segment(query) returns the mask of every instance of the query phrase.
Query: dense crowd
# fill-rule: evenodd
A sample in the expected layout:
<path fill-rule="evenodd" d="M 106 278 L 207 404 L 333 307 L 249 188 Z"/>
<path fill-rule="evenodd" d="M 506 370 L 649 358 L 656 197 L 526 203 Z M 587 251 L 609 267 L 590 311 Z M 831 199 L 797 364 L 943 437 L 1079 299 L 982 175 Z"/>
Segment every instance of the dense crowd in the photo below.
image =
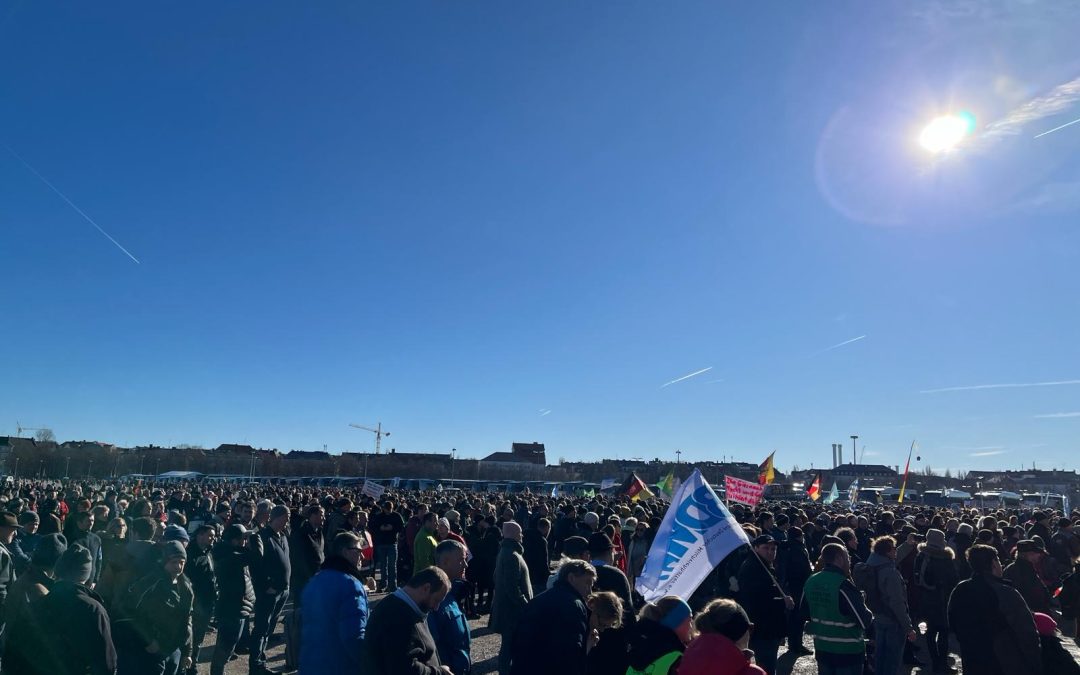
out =
<path fill-rule="evenodd" d="M 0 603 L 2 672 L 35 675 L 100 674 L 222 674 L 228 661 L 246 657 L 250 675 L 265 675 L 267 646 L 283 620 L 287 664 L 304 674 L 469 675 L 473 670 L 470 623 L 482 618 L 501 639 L 496 668 L 501 675 L 742 675 L 774 673 L 783 643 L 794 655 L 815 657 L 819 673 L 894 675 L 915 662 L 936 673 L 957 672 L 950 646 L 955 636 L 960 664 L 968 675 L 1054 675 L 1080 672 L 1063 640 L 1075 638 L 1080 600 L 1080 536 L 1073 528 L 1080 515 L 1032 509 L 942 509 L 925 507 L 772 502 L 730 508 L 751 541 L 720 562 L 689 599 L 670 596 L 646 603 L 634 588 L 669 504 L 658 499 L 446 492 L 388 492 L 376 500 L 352 489 L 262 485 L 106 483 L 21 481 L 0 493 Z M 813 636 L 813 651 L 804 647 L 804 633 Z"/>

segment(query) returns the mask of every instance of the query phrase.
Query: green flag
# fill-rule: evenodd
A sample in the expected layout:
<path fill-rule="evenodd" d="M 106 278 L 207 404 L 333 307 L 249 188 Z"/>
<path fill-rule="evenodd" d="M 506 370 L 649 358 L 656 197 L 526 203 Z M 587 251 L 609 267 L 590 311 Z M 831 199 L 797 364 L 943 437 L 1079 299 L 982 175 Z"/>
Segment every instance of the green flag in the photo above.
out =
<path fill-rule="evenodd" d="M 670 499 L 674 493 L 675 485 L 675 480 L 673 470 L 668 475 L 660 480 L 656 485 L 659 491 L 664 494 Z"/>
<path fill-rule="evenodd" d="M 831 489 L 828 495 L 824 498 L 823 503 L 826 504 L 830 504 L 839 498 L 839 493 L 837 485 L 835 481 L 834 481 Z"/>

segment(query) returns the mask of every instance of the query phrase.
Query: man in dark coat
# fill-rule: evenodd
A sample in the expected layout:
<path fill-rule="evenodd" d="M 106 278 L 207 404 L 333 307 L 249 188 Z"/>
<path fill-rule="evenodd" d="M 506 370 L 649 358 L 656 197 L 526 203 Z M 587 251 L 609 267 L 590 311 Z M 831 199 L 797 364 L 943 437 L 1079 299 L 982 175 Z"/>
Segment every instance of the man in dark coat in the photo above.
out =
<path fill-rule="evenodd" d="M 927 625 L 926 640 L 934 671 L 938 673 L 950 673 L 957 672 L 947 664 L 949 649 L 949 631 L 947 611 L 949 597 L 959 581 L 953 551 L 946 547 L 946 539 L 943 531 L 934 528 L 927 530 L 925 543 L 919 544 L 913 571 L 913 587 L 918 599 L 919 610 Z"/>
<path fill-rule="evenodd" d="M 218 586 L 218 598 L 216 606 L 217 630 L 216 643 L 212 657 L 210 675 L 223 675 L 225 666 L 254 611 L 255 595 L 250 572 L 252 554 L 248 547 L 249 538 L 247 530 L 241 524 L 233 524 L 225 528 L 222 540 L 213 549 L 213 559 Z"/>
<path fill-rule="evenodd" d="M 100 537 L 92 531 L 95 523 L 95 517 L 92 511 L 80 511 L 71 516 L 74 522 L 74 527 L 68 529 L 68 545 L 80 544 L 90 551 L 93 562 L 93 569 L 91 577 L 88 583 L 91 587 L 98 583 L 103 568 L 102 559 L 102 543 Z"/>
<path fill-rule="evenodd" d="M 269 522 L 251 539 L 253 551 L 252 579 L 256 595 L 254 619 L 252 626 L 249 671 L 250 675 L 265 675 L 269 672 L 266 666 L 265 652 L 269 636 L 273 634 L 289 595 L 289 586 L 291 574 L 291 566 L 288 540 L 283 532 L 289 519 L 289 507 L 277 504 L 271 509 Z"/>
<path fill-rule="evenodd" d="M 746 611 L 755 627 L 748 647 L 755 652 L 757 664 L 770 675 L 774 674 L 780 644 L 787 636 L 787 612 L 794 609 L 794 599 L 779 590 L 774 582 L 774 564 L 777 552 L 777 544 L 771 535 L 760 535 L 751 542 L 753 555 L 748 555 L 739 570 L 737 577 L 738 589 L 736 600 Z"/>
<path fill-rule="evenodd" d="M 216 539 L 217 529 L 211 524 L 203 524 L 196 528 L 192 542 L 188 549 L 188 559 L 184 573 L 191 584 L 194 596 L 194 604 L 192 618 L 192 666 L 188 671 L 188 675 L 196 675 L 195 666 L 198 662 L 202 643 L 208 629 L 218 597 L 218 590 L 214 564 L 211 551 Z"/>
<path fill-rule="evenodd" d="M 54 583 L 54 567 L 67 548 L 64 536 L 57 533 L 44 536 L 35 549 L 30 567 L 24 570 L 9 590 L 5 617 L 7 630 L 3 654 L 4 671 L 18 675 L 47 675 L 47 671 L 42 670 L 41 655 L 46 648 L 45 635 L 52 628 L 43 623 L 38 604 L 39 600 L 48 594 Z"/>
<path fill-rule="evenodd" d="M 628 626 L 635 622 L 635 615 L 629 582 L 625 575 L 614 563 L 614 546 L 612 540 L 605 534 L 601 532 L 592 535 L 589 541 L 589 547 L 590 561 L 596 569 L 597 577 L 595 591 L 611 591 L 621 599 L 623 607 L 622 625 Z"/>
<path fill-rule="evenodd" d="M 1040 511 L 1035 511 L 1032 516 L 1033 522 L 1027 530 L 1027 539 L 1033 539 L 1037 536 L 1041 538 L 1044 546 L 1051 540 L 1052 536 L 1048 524 L 1048 515 Z"/>
<path fill-rule="evenodd" d="M 523 556 L 529 571 L 530 579 L 536 594 L 545 590 L 550 571 L 550 550 L 547 536 L 550 531 L 550 522 L 545 518 L 541 518 L 536 521 L 536 526 L 525 530 L 522 544 L 524 551 Z"/>
<path fill-rule="evenodd" d="M 186 550 L 181 542 L 171 541 L 161 545 L 161 561 L 157 571 L 136 581 L 121 598 L 114 621 L 114 630 L 119 654 L 118 675 L 157 675 L 176 672 L 177 668 L 185 670 L 191 667 L 193 593 L 190 582 L 183 574 L 187 559 Z"/>
<path fill-rule="evenodd" d="M 325 543 L 323 532 L 324 511 L 321 506 L 314 505 L 307 508 L 305 518 L 290 536 L 289 548 L 291 566 L 290 593 L 296 606 L 300 605 L 303 588 L 320 569 L 325 558 Z"/>
<path fill-rule="evenodd" d="M 54 569 L 56 581 L 49 593 L 41 599 L 38 607 L 43 625 L 64 628 L 47 631 L 44 635 L 48 648 L 41 653 L 43 671 L 53 675 L 114 675 L 117 665 L 116 652 L 113 643 L 109 616 L 102 603 L 102 598 L 85 586 L 92 572 L 92 558 L 88 550 L 76 544 L 68 548 L 58 561 Z"/>
<path fill-rule="evenodd" d="M 517 626 L 521 613 L 532 598 L 532 587 L 527 567 L 522 556 L 522 532 L 519 524 L 513 521 L 503 523 L 502 530 L 503 537 L 496 563 L 494 593 L 489 624 L 490 629 L 500 632 L 501 638 L 498 660 L 498 668 L 500 675 L 508 675 L 510 663 L 510 650 L 513 634 Z"/>
<path fill-rule="evenodd" d="M 787 540 L 784 545 L 783 565 L 778 570 L 778 578 L 786 594 L 793 599 L 801 598 L 804 586 L 811 573 L 812 568 L 804 540 L 804 534 L 801 528 L 793 526 L 787 530 Z M 805 622 L 800 612 L 793 611 L 789 615 L 787 638 L 788 648 L 792 653 L 805 655 L 811 652 L 803 646 L 803 637 Z"/>
<path fill-rule="evenodd" d="M 1001 578 L 1003 572 L 995 547 L 978 544 L 968 549 L 968 559 L 972 572 L 971 578 L 959 583 L 950 597 L 948 608 L 948 621 L 960 644 L 963 672 L 981 675 L 1040 675 L 1042 671 L 1039 638 L 1031 611 L 1018 591 L 1007 581 Z"/>
<path fill-rule="evenodd" d="M 590 563 L 580 560 L 569 560 L 560 566 L 557 577 L 552 587 L 539 595 L 525 608 L 513 638 L 511 653 L 511 675 L 585 675 L 587 662 L 587 643 L 589 632 L 588 613 L 585 602 L 596 580 L 596 570 Z"/>
<path fill-rule="evenodd" d="M 1023 597 L 1031 611 L 1053 615 L 1050 592 L 1039 576 L 1038 570 L 1046 556 L 1046 552 L 1042 545 L 1033 540 L 1023 540 L 1017 543 L 1015 561 L 1006 567 L 1003 574 L 1003 578 L 1009 581 Z"/>
<path fill-rule="evenodd" d="M 375 606 L 366 627 L 364 657 L 365 667 L 360 671 L 368 675 L 451 675 L 450 669 L 440 663 L 437 649 L 426 620 L 428 613 L 438 609 L 449 589 L 450 582 L 445 572 L 435 566 L 418 571 L 404 586 L 387 596 Z"/>
<path fill-rule="evenodd" d="M 2 638 L 4 627 L 4 611 L 8 590 L 16 579 L 13 557 L 7 547 L 11 545 L 16 535 L 22 528 L 16 516 L 9 511 L 0 512 L 0 638 Z"/>

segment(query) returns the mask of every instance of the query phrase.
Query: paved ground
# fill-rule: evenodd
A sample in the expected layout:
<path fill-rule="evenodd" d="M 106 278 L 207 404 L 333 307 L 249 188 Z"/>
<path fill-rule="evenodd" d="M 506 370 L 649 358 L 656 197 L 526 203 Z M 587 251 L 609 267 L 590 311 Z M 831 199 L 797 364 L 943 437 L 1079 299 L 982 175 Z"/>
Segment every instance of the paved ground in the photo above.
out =
<path fill-rule="evenodd" d="M 490 675 L 496 672 L 496 661 L 500 639 L 498 635 L 487 628 L 487 618 L 483 617 L 479 620 L 471 622 L 473 641 L 474 675 Z M 778 675 L 815 675 L 817 670 L 813 656 L 794 657 L 782 651 L 778 667 Z M 284 670 L 284 648 L 283 643 L 274 646 L 268 650 L 268 664 L 270 668 L 279 672 L 295 672 Z M 226 669 L 227 675 L 247 675 L 247 656 L 230 663 Z M 911 667 L 901 670 L 906 675 L 930 675 L 933 671 L 927 667 Z M 209 669 L 208 661 L 213 646 L 204 647 L 204 663 L 199 666 L 200 673 L 206 673 Z M 1075 642 L 1067 641 L 1067 647 L 1080 662 L 1080 650 Z M 920 656 L 925 658 L 927 653 L 924 640 L 920 639 Z M 214 635 L 209 635 L 206 640 L 205 645 L 212 645 Z M 372 596 L 372 602 L 383 598 L 382 593 Z M 808 637 L 805 641 L 807 648 L 812 648 L 812 642 Z M 282 634 L 282 628 L 279 624 L 277 634 L 279 638 Z M 954 646 L 953 654 L 958 654 L 958 649 Z M 956 666 L 959 670 L 960 664 L 957 656 Z"/>

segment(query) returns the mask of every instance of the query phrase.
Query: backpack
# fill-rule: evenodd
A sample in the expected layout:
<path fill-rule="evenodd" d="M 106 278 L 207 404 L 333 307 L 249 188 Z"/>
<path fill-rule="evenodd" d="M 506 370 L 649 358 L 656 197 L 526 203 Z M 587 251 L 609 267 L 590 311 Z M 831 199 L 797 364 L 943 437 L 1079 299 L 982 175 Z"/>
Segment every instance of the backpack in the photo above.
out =
<path fill-rule="evenodd" d="M 891 609 L 886 606 L 882 600 L 880 588 L 880 573 L 887 565 L 871 566 L 866 563 L 857 563 L 852 572 L 852 578 L 858 590 L 866 594 L 867 604 L 873 613 L 878 613 L 884 611 L 892 614 Z"/>
<path fill-rule="evenodd" d="M 920 552 L 913 570 L 913 580 L 917 587 L 929 591 L 934 591 L 938 590 L 936 585 L 930 583 L 931 570 L 929 566 L 930 560 L 930 556 Z"/>

